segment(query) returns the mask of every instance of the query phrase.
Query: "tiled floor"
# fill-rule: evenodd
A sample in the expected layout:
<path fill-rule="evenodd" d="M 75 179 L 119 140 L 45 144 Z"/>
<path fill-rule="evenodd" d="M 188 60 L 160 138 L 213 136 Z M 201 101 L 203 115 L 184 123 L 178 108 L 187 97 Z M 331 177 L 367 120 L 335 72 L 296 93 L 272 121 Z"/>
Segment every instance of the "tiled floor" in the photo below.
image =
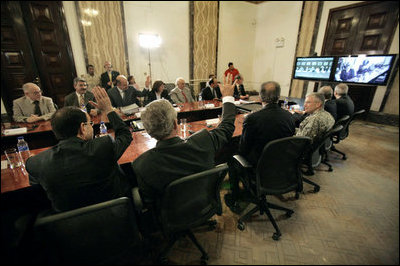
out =
<path fill-rule="evenodd" d="M 272 196 L 270 201 L 292 208 L 295 212 L 291 218 L 285 218 L 282 212 L 271 210 L 282 232 L 280 241 L 272 241 L 273 227 L 266 217 L 255 216 L 247 223 L 244 231 L 237 230 L 238 215 L 234 214 L 224 205 L 223 215 L 217 218 L 219 227 L 214 231 L 195 231 L 195 235 L 209 254 L 209 264 L 389 264 L 399 264 L 399 128 L 357 121 L 350 126 L 350 136 L 336 147 L 347 154 L 348 159 L 344 161 L 334 153 L 329 153 L 334 172 L 325 172 L 326 166 L 321 165 L 314 176 L 309 178 L 321 185 L 321 190 L 315 194 L 310 191 L 312 187 L 306 184 L 299 200 L 294 200 L 291 194 L 284 195 L 284 200 Z M 176 243 L 168 256 L 171 264 L 200 264 L 200 253 L 187 238 Z"/>

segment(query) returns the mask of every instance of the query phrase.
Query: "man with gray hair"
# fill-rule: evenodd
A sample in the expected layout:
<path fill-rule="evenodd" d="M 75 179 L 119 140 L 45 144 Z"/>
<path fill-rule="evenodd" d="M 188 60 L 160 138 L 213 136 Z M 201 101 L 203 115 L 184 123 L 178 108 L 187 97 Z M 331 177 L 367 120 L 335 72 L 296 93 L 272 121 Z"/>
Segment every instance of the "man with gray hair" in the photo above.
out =
<path fill-rule="evenodd" d="M 339 83 L 335 88 L 334 93 L 336 99 L 337 111 L 337 119 L 339 119 L 346 115 L 347 115 L 351 116 L 354 112 L 354 104 L 352 100 L 348 94 L 348 88 L 347 84 L 343 83 Z"/>
<path fill-rule="evenodd" d="M 27 83 L 22 86 L 25 96 L 24 96 L 13 101 L 13 117 L 14 121 L 19 122 L 26 122 L 31 123 L 42 120 L 46 120 L 50 119 L 52 115 L 56 112 L 52 99 L 49 97 L 42 96 L 42 92 L 40 88 L 36 84 L 32 83 Z"/>
<path fill-rule="evenodd" d="M 306 115 L 309 114 L 300 124 L 299 128 L 296 134 L 298 136 L 305 136 L 310 137 L 313 141 L 320 137 L 334 126 L 335 121 L 331 114 L 324 110 L 324 104 L 325 98 L 323 94 L 319 93 L 312 93 L 307 96 L 304 105 Z"/>
<path fill-rule="evenodd" d="M 271 141 L 281 138 L 293 136 L 295 133 L 295 125 L 290 112 L 281 108 L 278 102 L 281 89 L 279 84 L 274 81 L 270 81 L 262 83 L 259 95 L 262 102 L 263 108 L 256 112 L 248 115 L 243 122 L 243 129 L 239 145 L 239 154 L 243 156 L 253 165 L 257 165 L 259 159 L 266 144 Z M 240 174 L 241 168 L 237 165 L 231 164 L 229 168 L 229 175 L 232 192 L 232 194 L 227 194 L 225 197 L 226 204 L 235 212 L 236 201 L 240 198 L 239 194 L 238 177 Z"/>
<path fill-rule="evenodd" d="M 176 87 L 169 93 L 170 97 L 175 104 L 182 103 L 189 103 L 194 102 L 194 100 L 190 91 L 190 89 L 185 87 L 185 81 L 183 78 L 179 77 L 180 78 L 177 78 L 175 83 Z"/>
<path fill-rule="evenodd" d="M 333 90 L 331 86 L 327 85 L 326 86 L 322 86 L 319 90 L 320 91 L 318 92 L 323 94 L 325 98 L 324 107 L 325 111 L 329 112 L 336 121 L 337 115 L 337 108 L 335 100 L 332 99 L 333 94 Z"/>
<path fill-rule="evenodd" d="M 98 110 L 94 108 L 93 107 L 89 102 L 90 101 L 96 102 L 95 101 L 95 97 L 93 93 L 89 91 L 88 90 L 88 86 L 86 82 L 87 81 L 80 77 L 76 77 L 73 82 L 73 85 L 75 89 L 75 92 L 73 92 L 65 96 L 64 102 L 64 106 L 75 106 L 80 108 L 84 111 L 93 116 L 95 116 L 98 114 Z"/>
<path fill-rule="evenodd" d="M 236 113 L 236 108 L 234 104 L 232 78 L 230 75 L 222 88 L 223 102 L 222 121 L 215 129 L 208 131 L 205 129 L 199 131 L 184 140 L 178 136 L 177 114 L 170 102 L 164 99 L 156 100 L 148 104 L 145 109 L 141 114 L 141 118 L 144 126 L 148 134 L 157 140 L 156 147 L 144 153 L 132 162 L 132 167 L 137 178 L 139 189 L 142 197 L 145 202 L 152 202 L 159 203 L 158 201 L 163 195 L 165 187 L 173 181 L 191 174 L 210 169 L 215 165 L 214 159 L 216 152 L 222 148 L 231 138 L 235 128 L 234 124 Z"/>

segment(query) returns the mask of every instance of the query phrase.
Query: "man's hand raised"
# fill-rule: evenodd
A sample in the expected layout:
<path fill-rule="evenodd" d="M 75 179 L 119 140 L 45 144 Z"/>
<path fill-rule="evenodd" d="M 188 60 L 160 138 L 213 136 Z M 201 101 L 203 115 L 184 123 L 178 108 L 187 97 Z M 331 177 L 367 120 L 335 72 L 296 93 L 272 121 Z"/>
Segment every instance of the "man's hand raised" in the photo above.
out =
<path fill-rule="evenodd" d="M 220 87 L 221 92 L 222 96 L 222 97 L 229 96 L 233 96 L 234 88 L 236 84 L 236 79 L 235 81 L 232 85 L 232 74 L 229 74 L 225 77 L 224 75 L 223 82 L 223 86 Z"/>
<path fill-rule="evenodd" d="M 98 103 L 92 102 L 94 101 L 89 101 L 90 104 L 101 111 L 107 114 L 113 110 L 110 99 L 105 89 L 98 86 L 95 86 L 92 91 L 94 95 L 97 102 Z"/>

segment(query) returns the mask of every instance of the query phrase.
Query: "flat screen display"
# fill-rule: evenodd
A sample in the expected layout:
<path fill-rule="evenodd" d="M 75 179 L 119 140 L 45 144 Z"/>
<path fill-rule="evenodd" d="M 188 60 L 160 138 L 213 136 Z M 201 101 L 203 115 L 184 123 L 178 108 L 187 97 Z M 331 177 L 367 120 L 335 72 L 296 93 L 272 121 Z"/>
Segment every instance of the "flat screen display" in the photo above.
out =
<path fill-rule="evenodd" d="M 296 79 L 315 80 L 329 80 L 331 75 L 333 63 L 334 61 L 334 57 L 296 57 L 296 64 L 293 77 Z"/>
<path fill-rule="evenodd" d="M 367 56 L 339 57 L 334 76 L 334 81 L 339 82 L 356 83 L 376 85 L 386 85 L 388 79 L 390 75 L 392 66 L 394 61 L 395 55 L 369 55 Z"/>

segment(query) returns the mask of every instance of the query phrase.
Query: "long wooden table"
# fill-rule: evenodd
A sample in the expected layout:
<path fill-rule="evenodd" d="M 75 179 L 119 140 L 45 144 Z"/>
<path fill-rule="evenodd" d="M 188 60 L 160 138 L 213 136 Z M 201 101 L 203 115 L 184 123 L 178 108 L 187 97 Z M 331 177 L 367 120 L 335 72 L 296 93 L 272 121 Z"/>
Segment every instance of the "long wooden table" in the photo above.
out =
<path fill-rule="evenodd" d="M 133 161 L 143 153 L 150 149 L 154 148 L 156 144 L 156 140 L 150 137 L 145 130 L 142 131 L 132 132 L 133 139 L 130 145 L 118 161 L 120 165 L 130 164 Z M 1 193 L 22 188 L 29 186 L 29 180 L 28 175 L 24 167 L 13 169 L 8 168 L 1 171 Z M 203 129 L 211 130 L 217 127 L 217 124 L 213 124 L 207 128 L 207 121 L 205 120 L 187 123 L 186 136 L 179 128 L 178 133 L 181 138 L 184 138 L 190 136 L 189 130 L 196 132 Z M 246 115 L 247 114 L 237 114 L 235 122 L 235 130 L 233 134 L 233 138 L 241 137 L 243 121 Z M 48 147 L 31 150 L 31 154 L 35 155 L 52 147 L 48 145 Z M 2 155 L 1 159 L 6 161 L 5 155 Z M 226 148 L 230 148 L 231 143 L 228 143 Z M 114 134 L 111 129 L 109 134 Z"/>

